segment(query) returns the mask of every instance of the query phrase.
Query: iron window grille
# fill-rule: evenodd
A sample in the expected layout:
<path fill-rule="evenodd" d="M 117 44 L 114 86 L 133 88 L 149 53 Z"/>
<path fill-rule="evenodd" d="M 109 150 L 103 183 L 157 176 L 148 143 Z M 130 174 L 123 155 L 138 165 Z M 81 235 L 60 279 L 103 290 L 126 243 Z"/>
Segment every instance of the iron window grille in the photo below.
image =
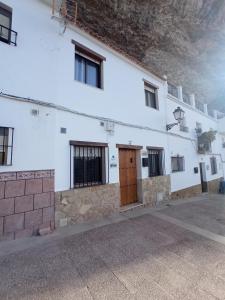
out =
<path fill-rule="evenodd" d="M 17 32 L 11 29 L 12 23 L 12 9 L 9 7 L 5 5 L 0 3 L 0 41 L 1 41 L 8 44 L 13 44 L 15 47 L 17 44 Z"/>
<path fill-rule="evenodd" d="M 180 172 L 185 170 L 184 157 L 178 156 L 174 156 L 176 157 L 171 157 L 171 162 L 172 172 Z"/>
<path fill-rule="evenodd" d="M 178 88 L 175 86 L 169 83 L 168 84 L 168 94 L 169 94 L 177 98 L 178 98 Z"/>
<path fill-rule="evenodd" d="M 211 157 L 210 159 L 211 169 L 211 173 L 212 175 L 217 174 L 217 162 L 216 157 Z"/>
<path fill-rule="evenodd" d="M 12 128 L 4 127 L 0 127 L 0 165 L 3 166 L 12 165 L 13 146 L 13 139 L 14 129 Z"/>
<path fill-rule="evenodd" d="M 156 109 L 158 109 L 158 95 L 157 88 L 154 87 L 147 83 L 146 82 L 144 87 L 145 91 L 145 102 L 146 106 Z"/>
<path fill-rule="evenodd" d="M 149 173 L 149 177 L 153 177 L 160 176 L 164 175 L 164 151 L 161 149 L 148 149 L 148 159 Z"/>
<path fill-rule="evenodd" d="M 74 146 L 74 166 L 73 171 L 74 169 L 73 176 L 74 188 L 78 188 L 98 185 L 105 184 L 105 147 L 95 146 Z"/>

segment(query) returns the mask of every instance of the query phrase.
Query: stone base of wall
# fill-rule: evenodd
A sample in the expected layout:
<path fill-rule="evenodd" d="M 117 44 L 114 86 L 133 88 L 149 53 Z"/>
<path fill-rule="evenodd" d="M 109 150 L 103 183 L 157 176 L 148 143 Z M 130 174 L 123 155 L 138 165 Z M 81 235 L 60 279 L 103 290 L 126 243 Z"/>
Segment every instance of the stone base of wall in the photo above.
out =
<path fill-rule="evenodd" d="M 164 175 L 166 176 L 161 176 L 148 178 L 144 179 L 141 180 L 142 184 L 142 200 L 143 204 L 154 207 L 157 203 L 162 202 L 168 201 L 170 198 L 171 184 L 170 179 L 170 175 Z"/>
<path fill-rule="evenodd" d="M 219 178 L 208 182 L 208 192 L 211 193 L 218 193 L 219 189 L 219 185 L 221 180 L 221 178 Z"/>
<path fill-rule="evenodd" d="M 55 219 L 56 227 L 65 226 L 69 224 L 79 223 L 93 221 L 109 215 L 119 210 L 120 204 L 120 189 L 119 184 L 105 184 L 107 185 L 96 186 L 84 188 L 68 190 L 68 191 L 57 192 L 55 195 L 56 202 L 56 206 Z"/>
<path fill-rule="evenodd" d="M 12 172 L 0 173 L 0 240 L 6 240 L 20 238 L 46 233 L 54 229 L 54 170 L 43 170 L 39 171 L 34 171 Z"/>
<path fill-rule="evenodd" d="M 197 196 L 201 194 L 202 193 L 202 189 L 201 184 L 193 186 L 180 190 L 176 191 L 171 193 L 171 199 L 174 200 L 185 198 L 189 198 Z"/>
<path fill-rule="evenodd" d="M 185 198 L 189 198 L 201 195 L 202 193 L 202 188 L 201 184 L 193 186 L 192 186 L 185 189 L 179 190 L 175 192 L 171 193 L 171 199 L 173 200 Z M 220 178 L 210 181 L 207 182 L 208 189 L 208 193 L 218 193 L 219 187 L 219 185 L 221 178 Z"/>

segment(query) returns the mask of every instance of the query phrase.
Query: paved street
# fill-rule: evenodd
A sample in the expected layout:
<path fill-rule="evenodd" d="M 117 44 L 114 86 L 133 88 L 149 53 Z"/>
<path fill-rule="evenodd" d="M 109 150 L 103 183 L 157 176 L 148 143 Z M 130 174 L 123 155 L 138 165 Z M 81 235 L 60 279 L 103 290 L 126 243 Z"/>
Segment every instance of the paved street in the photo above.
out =
<path fill-rule="evenodd" d="M 2 254 L 0 245 L 0 299 L 39 299 L 43 300 L 52 299 L 77 299 L 116 299 L 183 299 L 225 299 L 225 198 L 217 196 L 210 199 L 206 198 L 174 205 L 157 210 L 141 209 L 122 214 L 120 221 L 84 232 L 58 238 L 49 237 L 41 243 L 20 251 L 14 251 L 12 242 L 8 244 L 9 254 Z"/>

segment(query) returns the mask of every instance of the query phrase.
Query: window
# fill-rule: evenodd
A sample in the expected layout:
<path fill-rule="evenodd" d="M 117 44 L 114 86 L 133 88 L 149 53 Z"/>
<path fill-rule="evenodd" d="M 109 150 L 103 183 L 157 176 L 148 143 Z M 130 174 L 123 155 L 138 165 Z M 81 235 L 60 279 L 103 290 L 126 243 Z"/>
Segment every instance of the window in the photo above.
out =
<path fill-rule="evenodd" d="M 178 88 L 175 86 L 169 83 L 168 84 L 168 94 L 169 94 L 177 98 L 178 98 Z"/>
<path fill-rule="evenodd" d="M 184 157 L 178 156 L 174 157 L 171 157 L 171 160 L 172 172 L 177 172 L 184 171 Z"/>
<path fill-rule="evenodd" d="M 164 174 L 163 165 L 164 165 L 163 160 L 163 150 L 161 149 L 149 149 L 148 152 L 148 159 L 149 173 L 149 177 L 151 177 L 160 176 Z"/>
<path fill-rule="evenodd" d="M 187 104 L 191 105 L 191 101 L 190 97 L 187 93 L 183 92 L 183 102 Z"/>
<path fill-rule="evenodd" d="M 3 165 L 10 165 L 12 164 L 12 160 L 13 142 L 13 128 L 1 127 L 0 128 L 0 166 Z"/>
<path fill-rule="evenodd" d="M 12 15 L 12 11 L 9 7 L 5 5 L 0 2 L 0 40 L 6 43 L 10 43 L 11 35 L 11 31 Z"/>
<path fill-rule="evenodd" d="M 99 146 L 89 143 L 82 145 L 80 142 L 74 145 L 74 166 L 73 179 L 75 188 L 91 186 L 103 184 L 105 183 L 105 146 Z"/>
<path fill-rule="evenodd" d="M 211 157 L 210 159 L 211 169 L 211 173 L 212 175 L 217 174 L 217 162 L 216 157 Z"/>
<path fill-rule="evenodd" d="M 201 110 L 199 111 L 204 112 L 204 104 L 200 101 L 196 99 L 195 101 L 195 105 L 196 109 Z"/>
<path fill-rule="evenodd" d="M 75 78 L 76 80 L 95 87 L 102 88 L 103 88 L 103 82 L 102 78 L 103 68 L 103 60 L 105 60 L 105 58 L 101 56 L 89 49 L 83 46 L 76 42 L 74 42 L 75 44 Z"/>
<path fill-rule="evenodd" d="M 158 109 L 158 97 L 157 88 L 156 88 L 145 82 L 144 89 L 145 87 L 145 100 L 146 106 L 156 109 Z"/>

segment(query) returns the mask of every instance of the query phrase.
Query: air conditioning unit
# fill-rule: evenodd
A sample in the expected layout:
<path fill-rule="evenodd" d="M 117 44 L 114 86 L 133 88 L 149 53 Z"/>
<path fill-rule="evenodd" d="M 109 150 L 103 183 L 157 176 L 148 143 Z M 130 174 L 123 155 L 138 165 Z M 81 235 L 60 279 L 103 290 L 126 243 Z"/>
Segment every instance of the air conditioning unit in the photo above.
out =
<path fill-rule="evenodd" d="M 223 142 L 222 145 L 223 148 L 225 148 L 225 142 Z"/>

